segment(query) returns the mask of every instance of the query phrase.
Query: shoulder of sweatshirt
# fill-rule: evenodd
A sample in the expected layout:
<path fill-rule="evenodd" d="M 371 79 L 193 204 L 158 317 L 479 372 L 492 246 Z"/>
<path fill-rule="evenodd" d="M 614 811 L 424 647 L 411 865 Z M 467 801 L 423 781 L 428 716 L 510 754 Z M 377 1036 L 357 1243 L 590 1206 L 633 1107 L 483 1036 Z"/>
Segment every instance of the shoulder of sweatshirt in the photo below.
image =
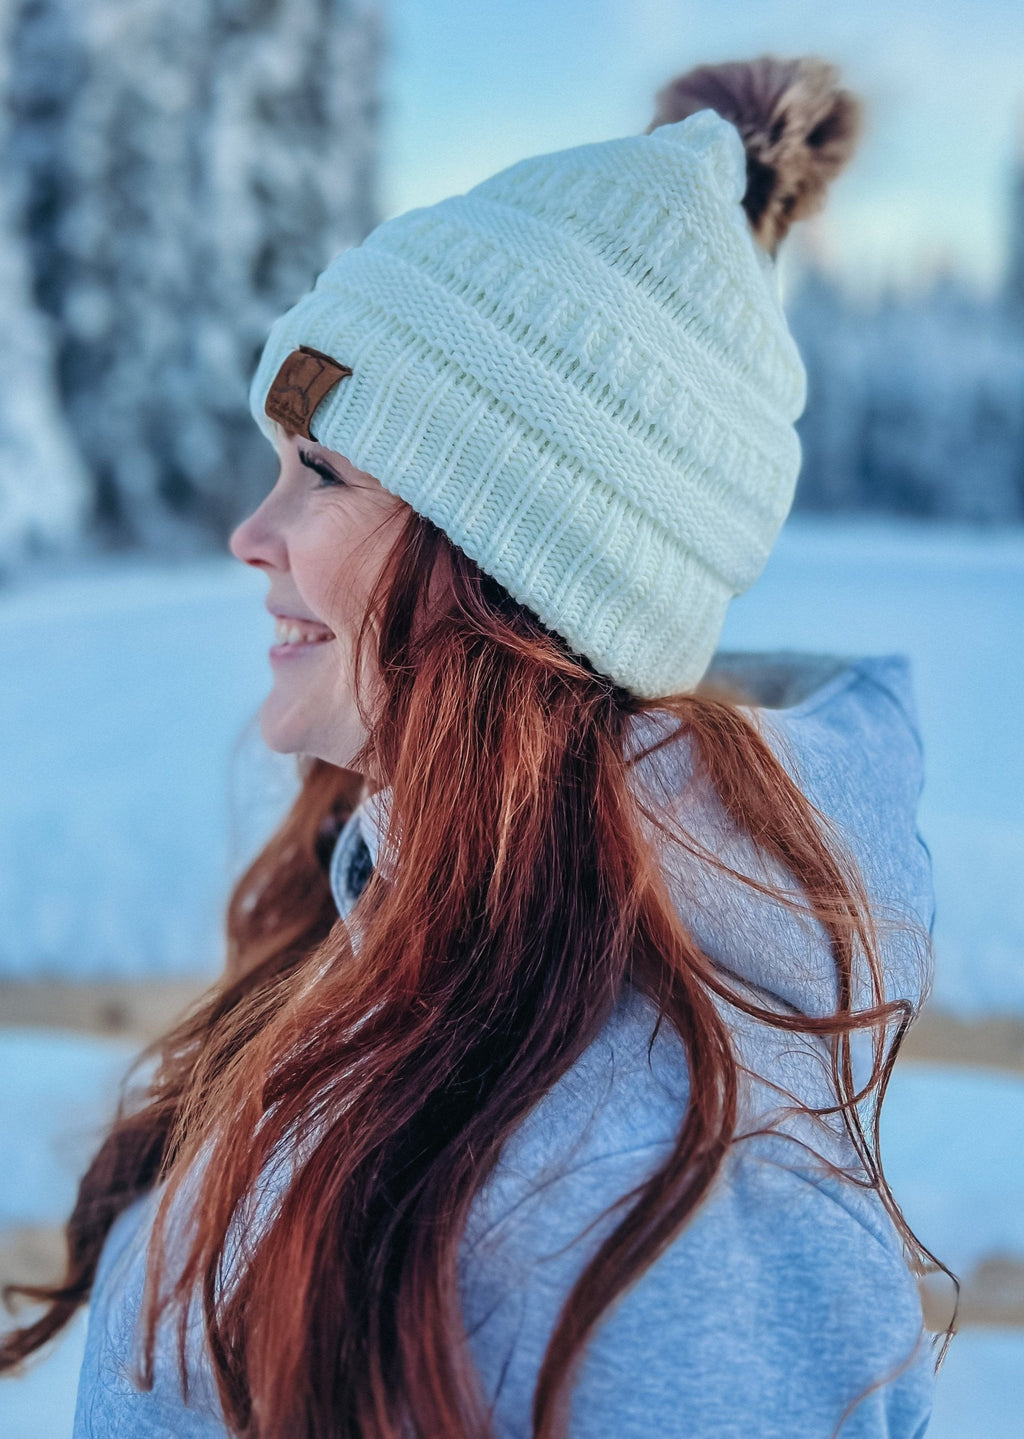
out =
<path fill-rule="evenodd" d="M 651 999 L 627 982 L 602 1030 L 570 1068 L 548 1089 L 506 1141 L 488 1179 L 473 1199 L 465 1234 L 469 1252 L 498 1231 L 515 1232 L 520 1214 L 543 1215 L 542 1231 L 557 1208 L 562 1220 L 588 1227 L 609 1203 L 624 1203 L 675 1145 L 689 1105 L 690 1077 L 684 1041 L 667 1021 L 658 1024 L 658 1010 Z M 820 1048 L 801 1049 L 801 1036 L 759 1022 L 764 1044 L 739 1042 L 740 1112 L 732 1158 L 716 1182 L 719 1193 L 748 1164 L 790 1168 L 850 1215 L 895 1256 L 902 1256 L 902 1243 L 876 1192 L 833 1173 L 828 1166 L 835 1163 L 862 1179 L 863 1170 L 840 1118 L 802 1113 L 798 1105 L 835 1103 L 830 1086 L 812 1089 L 808 1075 L 812 1070 L 826 1078 Z M 580 1203 L 569 1212 L 565 1199 L 572 1193 Z M 632 1175 L 633 1183 L 615 1189 L 616 1184 Z"/>
<path fill-rule="evenodd" d="M 770 743 L 835 830 L 861 869 L 874 909 L 893 922 L 878 935 L 886 998 L 920 1003 L 931 978 L 931 952 L 922 923 L 931 906 L 930 860 L 915 831 L 921 760 L 906 660 L 896 656 L 848 661 L 825 656 L 755 656 L 751 664 L 773 677 L 770 697 L 786 701 L 754 715 Z M 684 1045 L 667 1020 L 657 1030 L 654 1005 L 627 985 L 606 1027 L 536 1106 L 502 1154 L 492 1188 L 514 1202 L 553 1155 L 561 1167 L 629 1149 L 675 1141 L 688 1103 L 689 1079 Z M 838 987 L 834 955 L 820 924 L 803 907 L 789 908 L 666 841 L 661 851 L 669 892 L 687 927 L 719 970 L 730 993 L 771 1014 L 826 1016 L 836 1008 Z M 860 1164 L 841 1115 L 808 1115 L 804 1109 L 836 1105 L 827 1037 L 783 1029 L 716 998 L 739 1060 L 739 1132 L 768 1127 L 861 1176 Z M 675 797 L 687 832 L 745 876 L 792 888 L 791 878 L 767 861 L 745 835 L 739 835 L 706 785 L 693 785 L 687 744 L 660 750 L 662 793 Z M 866 1084 L 873 1060 L 871 1029 L 864 1028 L 850 1036 L 854 1082 Z M 876 1194 L 845 1185 L 864 1219 L 896 1237 Z M 873 1003 L 866 976 L 854 966 L 856 1002 Z M 728 660 L 749 675 L 745 656 Z"/>
<path fill-rule="evenodd" d="M 651 1434 L 689 1439 L 757 1435 L 759 1439 L 822 1439 L 836 1431 L 846 1408 L 862 1398 L 840 1430 L 843 1439 L 916 1439 L 927 1427 L 933 1388 L 933 1362 L 914 1281 L 889 1235 L 856 1211 L 840 1188 L 760 1140 L 755 1149 L 734 1152 L 709 1195 L 678 1237 L 602 1316 L 587 1343 L 572 1391 L 571 1439 L 646 1439 Z M 664 1146 L 649 1146 L 603 1155 L 568 1172 L 481 1234 L 461 1262 L 460 1289 L 468 1339 L 492 1411 L 495 1435 L 526 1439 L 538 1372 L 560 1312 L 583 1267 L 621 1216 L 614 1202 L 644 1180 L 665 1156 Z"/>
<path fill-rule="evenodd" d="M 589 1340 L 573 1393 L 570 1439 L 645 1439 L 652 1434 L 690 1439 L 757 1434 L 760 1439 L 820 1439 L 833 1432 L 846 1405 L 878 1383 L 841 1430 L 842 1439 L 913 1439 L 925 1431 L 934 1375 L 915 1282 L 906 1265 L 898 1236 L 877 1196 L 835 1176 L 791 1132 L 781 1129 L 737 1142 L 705 1199 L 679 1234 L 605 1314 Z M 599 1038 L 544 1097 L 504 1147 L 496 1169 L 474 1199 L 459 1255 L 460 1294 L 467 1336 L 500 1439 L 526 1439 L 537 1376 L 558 1316 L 584 1266 L 621 1220 L 637 1190 L 668 1158 L 686 1108 L 689 1081 L 682 1043 L 665 1025 L 654 1036 L 655 1008 L 649 1000 L 628 986 Z"/>

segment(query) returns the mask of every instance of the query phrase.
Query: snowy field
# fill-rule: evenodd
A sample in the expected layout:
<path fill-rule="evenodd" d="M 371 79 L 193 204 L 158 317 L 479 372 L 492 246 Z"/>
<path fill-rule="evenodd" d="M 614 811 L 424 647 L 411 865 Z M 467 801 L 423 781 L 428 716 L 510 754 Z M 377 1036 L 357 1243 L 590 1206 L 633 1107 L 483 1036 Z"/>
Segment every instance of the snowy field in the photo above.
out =
<path fill-rule="evenodd" d="M 232 877 L 284 807 L 293 785 L 293 763 L 264 749 L 254 723 L 269 680 L 270 621 L 261 605 L 267 587 L 262 577 L 227 557 L 149 571 L 130 563 L 0 590 L 0 662 L 7 677 L 0 698 L 0 975 L 97 978 L 213 974 L 220 963 L 220 916 Z M 1024 744 L 1024 534 L 873 522 L 814 522 L 802 517 L 788 522 L 762 579 L 731 607 L 722 643 L 731 648 L 797 648 L 851 654 L 902 652 L 911 655 L 926 750 L 927 776 L 920 827 L 934 855 L 937 894 L 935 1002 L 962 1014 L 1024 1011 Z"/>
<path fill-rule="evenodd" d="M 892 1188 L 919 1237 L 963 1277 L 977 1261 L 996 1253 L 1024 1256 L 1024 1078 L 967 1074 L 934 1066 L 907 1065 L 896 1069 L 883 1118 L 882 1152 Z M 112 1110 L 119 1078 L 131 1056 L 125 1043 L 55 1033 L 0 1030 L 0 1090 L 6 1100 L 0 1112 L 0 1227 L 63 1220 L 72 1202 L 77 1175 L 103 1120 Z M 1024 1330 L 967 1330 L 956 1337 L 937 1383 L 935 1413 L 928 1439 L 1020 1439 L 1019 1387 L 1024 1365 Z M 6 1439 L 68 1439 L 84 1330 L 79 1321 L 64 1341 L 23 1379 L 0 1381 L 0 1434 Z"/>

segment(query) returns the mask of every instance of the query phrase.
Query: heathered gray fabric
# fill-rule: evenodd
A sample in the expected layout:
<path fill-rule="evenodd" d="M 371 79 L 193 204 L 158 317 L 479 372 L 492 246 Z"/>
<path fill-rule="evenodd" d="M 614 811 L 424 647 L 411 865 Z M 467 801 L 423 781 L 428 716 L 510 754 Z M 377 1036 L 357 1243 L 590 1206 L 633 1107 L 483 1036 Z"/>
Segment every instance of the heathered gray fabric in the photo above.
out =
<path fill-rule="evenodd" d="M 741 1133 L 771 1124 L 773 1133 L 739 1141 L 696 1217 L 605 1317 L 591 1339 L 572 1395 L 571 1439 L 828 1439 L 857 1395 L 905 1365 L 859 1404 L 839 1431 L 843 1439 L 918 1439 L 926 1430 L 932 1400 L 932 1359 L 914 1282 L 905 1265 L 895 1229 L 875 1195 L 833 1177 L 798 1141 L 843 1164 L 856 1160 L 837 1121 L 785 1116 L 785 1090 L 803 1102 L 828 1103 L 829 1091 L 821 1042 L 771 1029 L 721 1001 L 743 1062 L 756 1074 L 743 1087 Z M 663 1026 L 649 1051 L 655 1016 L 649 1001 L 628 986 L 598 1039 L 542 1099 L 504 1148 L 497 1168 L 474 1201 L 460 1255 L 460 1289 L 470 1345 L 489 1400 L 497 1439 L 527 1439 L 536 1376 L 556 1317 L 585 1261 L 625 1211 L 603 1212 L 645 1179 L 667 1155 L 688 1105 L 688 1076 L 681 1042 Z M 930 930 L 933 915 L 930 861 L 915 824 L 923 768 L 907 663 L 900 657 L 864 658 L 719 656 L 715 669 L 746 682 L 765 736 L 856 857 L 878 907 Z M 107 1242 L 93 1295 L 74 1439 L 211 1439 L 224 1433 L 197 1329 L 193 1346 L 197 1384 L 187 1407 L 182 1401 L 170 1340 L 159 1347 L 154 1390 L 140 1394 L 126 1373 L 144 1274 L 144 1247 L 154 1200 L 149 1197 L 121 1217 Z M 672 895 L 694 933 L 734 987 L 769 1008 L 825 1014 L 835 999 L 831 962 L 818 927 L 675 850 L 665 860 Z M 745 873 L 772 877 L 693 778 L 687 749 L 677 743 L 637 766 L 644 786 L 677 800 L 691 834 Z M 357 810 L 335 845 L 330 874 L 340 914 L 347 918 L 379 849 L 382 795 Z M 887 998 L 920 999 L 931 979 L 927 951 L 907 930 L 882 934 Z M 658 727 L 649 720 L 636 739 L 647 743 Z M 870 1062 L 861 1044 L 856 1067 Z"/>

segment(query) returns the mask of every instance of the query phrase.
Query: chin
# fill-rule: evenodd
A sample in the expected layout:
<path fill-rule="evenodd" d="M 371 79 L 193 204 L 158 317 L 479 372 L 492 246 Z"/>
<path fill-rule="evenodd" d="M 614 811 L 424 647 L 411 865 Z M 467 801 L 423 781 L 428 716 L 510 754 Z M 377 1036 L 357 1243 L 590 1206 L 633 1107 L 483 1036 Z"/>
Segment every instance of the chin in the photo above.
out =
<path fill-rule="evenodd" d="M 290 740 L 279 732 L 273 725 L 269 725 L 261 719 L 259 727 L 263 741 L 270 750 L 282 754 L 302 753 L 303 746 Z"/>
<path fill-rule="evenodd" d="M 320 760 L 343 769 L 349 769 L 355 754 L 353 746 L 340 745 L 337 741 L 325 742 L 322 736 L 315 735 L 309 727 L 279 719 L 266 705 L 259 715 L 259 727 L 263 739 L 268 748 L 277 753 L 301 755 Z"/>
<path fill-rule="evenodd" d="M 295 754 L 308 752 L 311 737 L 307 726 L 300 722 L 298 716 L 281 713 L 279 707 L 275 702 L 275 696 L 272 692 L 264 702 L 259 714 L 259 729 L 264 742 L 272 751 L 283 754 Z"/>

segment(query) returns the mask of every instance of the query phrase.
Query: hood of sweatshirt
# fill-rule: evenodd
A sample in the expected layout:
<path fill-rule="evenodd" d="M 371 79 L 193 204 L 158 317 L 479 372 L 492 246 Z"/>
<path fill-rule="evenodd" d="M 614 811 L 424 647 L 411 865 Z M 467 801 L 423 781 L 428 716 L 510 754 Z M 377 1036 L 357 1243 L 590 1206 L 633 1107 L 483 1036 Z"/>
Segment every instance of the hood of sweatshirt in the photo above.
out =
<path fill-rule="evenodd" d="M 887 999 L 903 998 L 919 1004 L 931 989 L 931 950 L 920 933 L 932 929 L 934 911 L 930 854 L 917 829 L 917 809 L 923 781 L 922 751 L 908 659 L 900 655 L 854 658 L 796 653 L 750 654 L 719 652 L 709 674 L 736 682 L 754 701 L 747 709 L 772 749 L 860 868 L 879 926 Z M 765 896 L 654 832 L 670 893 L 690 931 L 729 981 L 760 1004 L 811 1015 L 829 1014 L 837 1005 L 835 965 L 823 931 L 813 918 Z M 765 859 L 749 838 L 738 832 L 709 786 L 695 777 L 689 743 L 685 737 L 638 761 L 646 797 L 665 809 L 696 841 L 743 875 L 787 889 L 800 902 L 789 875 Z M 337 837 L 330 863 L 330 885 L 341 917 L 347 920 L 373 868 L 381 862 L 389 796 L 386 790 L 370 796 L 353 813 Z M 654 713 L 638 720 L 635 733 L 638 750 L 658 738 L 666 718 Z M 867 973 L 856 976 L 855 1003 L 871 1003 Z"/>

